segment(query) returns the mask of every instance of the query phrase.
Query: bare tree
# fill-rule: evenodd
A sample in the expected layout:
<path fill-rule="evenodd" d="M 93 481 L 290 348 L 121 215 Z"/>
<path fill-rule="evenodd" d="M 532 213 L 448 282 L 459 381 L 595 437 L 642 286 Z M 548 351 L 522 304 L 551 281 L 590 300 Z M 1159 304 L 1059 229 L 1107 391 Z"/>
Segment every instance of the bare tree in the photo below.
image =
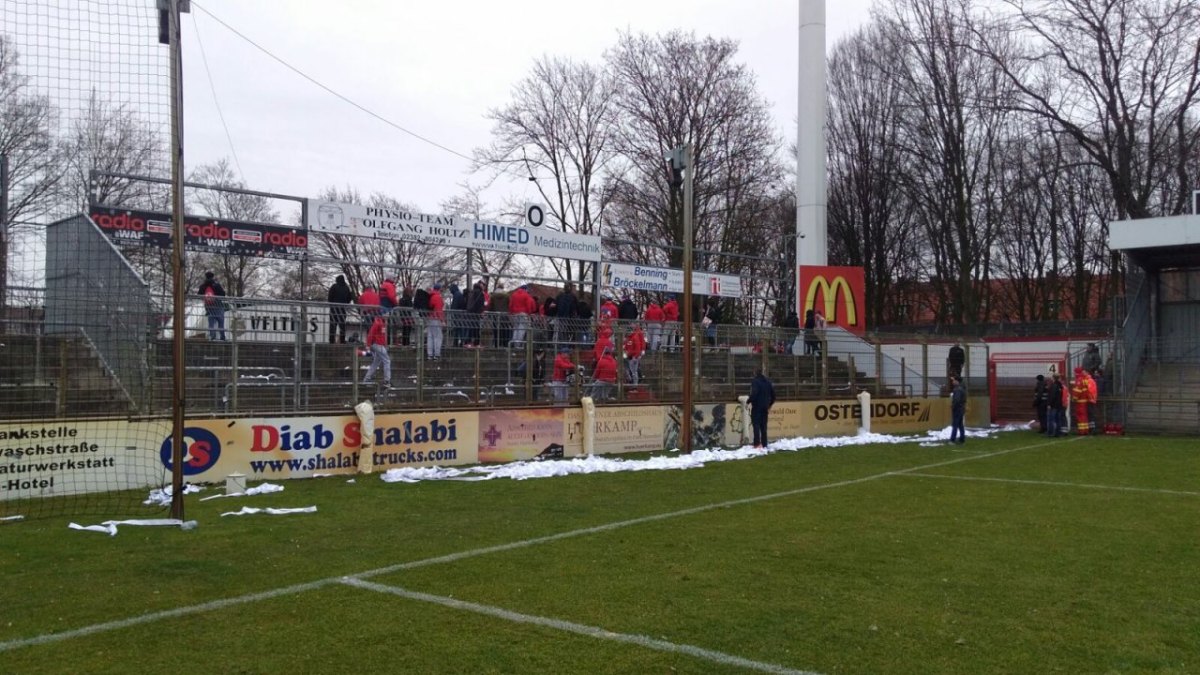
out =
<path fill-rule="evenodd" d="M 913 211 L 925 234 L 924 246 L 929 253 L 930 280 L 939 300 L 937 311 L 939 320 L 962 324 L 978 322 L 987 315 L 990 263 L 994 243 L 1004 218 L 1001 167 L 1006 136 L 1014 129 L 1008 114 L 1012 89 L 992 62 L 977 55 L 971 40 L 986 30 L 964 5 L 951 0 L 903 0 L 895 4 L 886 20 L 898 41 L 892 72 L 906 93 L 901 107 L 904 129 L 900 136 L 906 163 L 905 186 Z"/>
<path fill-rule="evenodd" d="M 561 58 L 544 57 L 535 62 L 531 72 L 515 86 L 512 99 L 506 106 L 490 111 L 488 117 L 494 122 L 492 144 L 476 151 L 477 166 L 531 181 L 557 223 L 548 223 L 568 232 L 598 235 L 605 204 L 600 187 L 603 171 L 612 158 L 613 107 L 614 86 L 608 74 L 594 66 Z M 590 279 L 590 262 L 551 259 L 551 263 L 560 278 L 567 280 Z"/>
<path fill-rule="evenodd" d="M 296 266 L 295 262 L 275 261 L 264 258 L 225 254 L 195 253 L 190 256 L 187 284 L 189 288 L 197 288 L 201 282 L 202 272 L 212 269 L 222 280 L 229 295 L 242 297 L 272 295 L 276 287 L 274 278 L 280 266 Z M 220 219 L 270 224 L 279 222 L 279 215 L 266 197 L 220 190 L 197 189 L 188 192 L 188 212 Z M 236 177 L 228 159 L 222 158 L 213 163 L 199 166 L 190 173 L 190 180 L 196 183 L 234 189 L 245 189 L 244 183 Z"/>
<path fill-rule="evenodd" d="M 747 254 L 763 252 L 764 238 L 756 233 L 771 200 L 763 198 L 780 188 L 784 172 L 777 158 L 780 142 L 750 70 L 735 61 L 737 45 L 733 40 L 698 38 L 688 33 L 674 32 L 659 36 L 625 34 L 605 56 L 618 90 L 615 100 L 619 126 L 615 145 L 621 156 L 607 189 L 613 211 L 605 233 L 640 243 L 620 247 L 621 257 L 679 267 L 682 259 L 682 208 L 671 186 L 671 172 L 663 158 L 674 148 L 689 143 L 694 159 L 694 244 L 697 249 Z M 738 272 L 737 258 L 718 256 L 697 265 L 716 271 Z"/>
<path fill-rule="evenodd" d="M 7 212 L 0 223 L 0 306 L 6 302 L 9 279 L 9 258 L 17 244 L 14 240 L 35 230 L 34 223 L 52 211 L 57 189 L 62 176 L 61 162 L 52 140 L 51 127 L 55 112 L 48 99 L 27 91 L 28 77 L 21 72 L 19 54 L 7 36 L 0 34 L 0 155 L 8 161 Z"/>
<path fill-rule="evenodd" d="M 61 141 L 62 155 L 66 163 L 66 176 L 62 201 L 73 210 L 83 210 L 91 200 L 105 205 L 166 210 L 168 192 L 164 186 L 123 177 L 130 175 L 152 175 L 165 161 L 167 154 L 156 132 L 139 118 L 137 112 L 125 104 L 109 104 L 94 90 L 83 116 L 75 120 L 66 138 Z"/>
<path fill-rule="evenodd" d="M 1018 54 L 996 46 L 996 37 L 980 34 L 982 48 L 1022 95 L 1014 107 L 1049 122 L 1059 132 L 1068 135 L 1108 177 L 1117 218 L 1137 218 L 1184 212 L 1193 179 L 1189 164 L 1200 146 L 1194 107 L 1200 92 L 1200 13 L 1192 0 L 1005 0 L 1012 11 L 1011 28 L 1029 37 Z"/>
<path fill-rule="evenodd" d="M 917 279 L 921 274 L 917 245 L 918 235 L 903 183 L 906 162 L 900 139 L 903 129 L 901 112 L 905 94 L 898 81 L 888 76 L 890 65 L 882 60 L 895 52 L 896 40 L 885 25 L 875 24 L 864 28 L 835 46 L 829 62 L 829 119 L 827 125 L 829 165 L 829 196 L 828 217 L 830 258 L 840 264 L 861 266 L 865 269 L 867 319 L 871 325 L 905 322 L 912 307 L 897 294 L 905 288 L 896 281 Z"/>

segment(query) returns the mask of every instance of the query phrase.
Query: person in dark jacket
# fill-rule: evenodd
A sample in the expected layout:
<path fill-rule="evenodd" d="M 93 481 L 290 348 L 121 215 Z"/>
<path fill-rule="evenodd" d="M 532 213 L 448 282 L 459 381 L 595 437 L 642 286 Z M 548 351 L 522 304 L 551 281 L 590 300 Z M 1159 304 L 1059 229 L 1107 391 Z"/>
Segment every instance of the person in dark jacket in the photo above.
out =
<path fill-rule="evenodd" d="M 716 346 L 717 327 L 721 322 L 722 317 L 719 298 L 715 297 L 710 297 L 708 301 L 703 314 L 702 323 L 705 329 L 706 343 L 711 346 Z"/>
<path fill-rule="evenodd" d="M 481 347 L 481 322 L 486 306 L 486 298 L 482 281 L 477 281 L 473 286 L 467 301 L 467 332 L 465 347 Z"/>
<path fill-rule="evenodd" d="M 329 343 L 345 343 L 345 333 L 347 310 L 344 306 L 354 303 L 355 295 L 343 276 L 338 274 L 333 285 L 329 288 L 327 300 L 331 305 L 329 310 L 330 316 Z"/>
<path fill-rule="evenodd" d="M 965 351 L 960 341 L 958 341 L 949 349 L 948 358 L 948 375 L 957 378 L 961 378 L 963 369 L 965 362 Z"/>
<path fill-rule="evenodd" d="M 1065 413 L 1067 405 L 1065 398 L 1068 393 L 1059 373 L 1053 373 L 1048 390 L 1047 435 L 1051 437 L 1066 435 L 1066 418 Z"/>
<path fill-rule="evenodd" d="M 1036 411 L 1040 433 L 1047 434 L 1047 413 L 1049 404 L 1048 395 L 1048 390 L 1044 375 L 1040 374 L 1036 376 L 1036 381 L 1034 393 L 1033 406 Z"/>
<path fill-rule="evenodd" d="M 951 401 L 952 428 L 950 442 L 961 445 L 965 443 L 965 411 L 967 400 L 967 392 L 960 378 L 952 376 L 949 381 L 952 388 L 950 397 Z"/>
<path fill-rule="evenodd" d="M 460 289 L 456 282 L 451 282 L 448 287 L 451 296 L 447 320 L 451 329 L 451 337 L 455 345 L 460 346 L 464 343 L 467 333 L 465 315 L 467 304 L 467 296 Z"/>
<path fill-rule="evenodd" d="M 820 352 L 820 341 L 817 335 L 817 323 L 815 310 L 811 309 L 806 311 L 806 317 L 803 327 L 804 331 L 804 355 L 818 355 Z"/>
<path fill-rule="evenodd" d="M 406 347 L 410 345 L 412 329 L 415 323 L 415 315 L 414 308 L 415 294 L 414 289 L 410 286 L 406 285 L 403 290 L 398 302 L 396 313 L 398 313 L 401 339 L 401 344 Z"/>
<path fill-rule="evenodd" d="M 623 321 L 633 321 L 637 319 L 639 312 L 634 302 L 627 291 L 623 296 L 618 308 L 618 318 Z"/>
<path fill-rule="evenodd" d="M 559 294 L 555 302 L 556 307 L 555 340 L 560 343 L 570 343 L 577 339 L 574 323 L 577 316 L 577 299 L 573 284 L 569 282 L 564 285 L 564 290 Z"/>
<path fill-rule="evenodd" d="M 226 341 L 225 325 L 224 321 L 225 305 L 222 299 L 227 294 L 220 283 L 216 280 L 213 272 L 209 271 L 205 273 L 205 280 L 198 289 L 198 294 L 204 297 L 204 304 L 208 325 L 208 337 L 210 341 Z"/>
<path fill-rule="evenodd" d="M 767 430 L 769 412 L 775 401 L 775 394 L 772 382 L 766 377 L 761 368 L 756 368 L 754 377 L 751 382 L 748 402 L 752 408 L 750 414 L 755 448 L 764 448 L 768 445 Z"/>

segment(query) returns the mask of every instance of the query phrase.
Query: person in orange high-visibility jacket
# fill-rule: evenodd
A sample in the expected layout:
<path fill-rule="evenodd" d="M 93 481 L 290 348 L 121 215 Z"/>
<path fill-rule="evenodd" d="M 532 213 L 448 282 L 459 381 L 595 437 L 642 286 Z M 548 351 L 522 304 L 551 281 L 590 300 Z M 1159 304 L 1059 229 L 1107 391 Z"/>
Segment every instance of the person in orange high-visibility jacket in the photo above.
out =
<path fill-rule="evenodd" d="M 1074 371 L 1075 378 L 1071 386 L 1071 397 L 1074 402 L 1075 424 L 1078 435 L 1087 435 L 1089 431 L 1088 414 L 1089 387 L 1085 371 L 1080 367 L 1076 367 Z"/>
<path fill-rule="evenodd" d="M 1084 377 L 1088 387 L 1087 411 L 1089 434 L 1095 434 L 1097 431 L 1097 420 L 1096 407 L 1098 400 L 1098 385 L 1095 379 L 1085 369 Z"/>

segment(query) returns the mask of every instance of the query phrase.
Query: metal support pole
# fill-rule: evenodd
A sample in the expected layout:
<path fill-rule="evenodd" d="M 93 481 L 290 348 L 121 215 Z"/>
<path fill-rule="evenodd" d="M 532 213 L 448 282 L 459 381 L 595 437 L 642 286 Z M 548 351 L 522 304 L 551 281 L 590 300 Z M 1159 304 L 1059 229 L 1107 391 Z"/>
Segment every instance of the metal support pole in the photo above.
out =
<path fill-rule="evenodd" d="M 2 321 L 7 315 L 8 298 L 7 285 L 7 268 L 9 240 L 8 233 L 9 174 L 9 160 L 7 154 L 0 154 L 0 328 L 4 328 Z"/>
<path fill-rule="evenodd" d="M 684 453 L 692 451 L 692 423 L 693 401 L 692 354 L 693 249 L 692 233 L 693 227 L 693 185 L 694 171 L 691 145 L 685 145 L 677 151 L 682 164 L 683 176 L 683 278 L 684 284 L 682 317 L 683 346 L 682 350 L 683 368 L 683 386 L 680 448 Z"/>
<path fill-rule="evenodd" d="M 184 189 L 182 61 L 180 19 L 180 0 L 165 0 L 170 57 L 172 221 L 173 322 L 173 363 L 174 379 L 172 410 L 172 490 L 171 517 L 182 520 L 184 516 L 183 482 L 185 388 L 185 338 L 186 328 L 184 270 Z"/>

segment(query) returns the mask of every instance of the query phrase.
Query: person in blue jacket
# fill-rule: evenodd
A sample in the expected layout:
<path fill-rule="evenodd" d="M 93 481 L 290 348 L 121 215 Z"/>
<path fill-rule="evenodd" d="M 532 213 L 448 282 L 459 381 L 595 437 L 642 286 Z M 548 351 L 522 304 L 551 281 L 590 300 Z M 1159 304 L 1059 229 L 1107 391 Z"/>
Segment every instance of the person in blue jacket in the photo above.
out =
<path fill-rule="evenodd" d="M 751 407 L 751 419 L 755 448 L 764 448 L 768 445 L 767 434 L 768 414 L 776 399 L 772 382 L 764 375 L 761 368 L 757 368 L 753 379 L 751 383 L 748 401 Z"/>

